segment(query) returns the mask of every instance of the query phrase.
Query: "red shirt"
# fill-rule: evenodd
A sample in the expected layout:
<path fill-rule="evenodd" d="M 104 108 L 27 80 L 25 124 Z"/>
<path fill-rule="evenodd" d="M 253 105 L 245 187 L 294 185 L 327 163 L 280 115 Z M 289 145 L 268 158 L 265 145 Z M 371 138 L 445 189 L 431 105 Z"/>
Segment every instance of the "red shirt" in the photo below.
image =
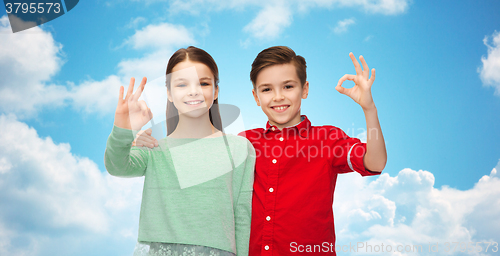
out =
<path fill-rule="evenodd" d="M 255 170 L 254 188 L 252 202 L 252 215 L 249 256 L 255 256 L 314 255 L 335 255 L 335 237 L 333 213 L 332 208 L 336 181 L 338 173 L 345 173 L 355 171 L 364 176 L 380 174 L 365 169 L 363 162 L 363 157 L 366 151 L 366 144 L 355 138 L 348 137 L 340 128 L 332 126 L 312 126 L 306 116 L 302 116 L 304 120 L 295 126 L 284 128 L 280 131 L 276 126 L 271 126 L 268 121 L 266 129 L 260 128 L 249 130 L 239 134 L 245 136 L 253 145 L 257 155 Z"/>

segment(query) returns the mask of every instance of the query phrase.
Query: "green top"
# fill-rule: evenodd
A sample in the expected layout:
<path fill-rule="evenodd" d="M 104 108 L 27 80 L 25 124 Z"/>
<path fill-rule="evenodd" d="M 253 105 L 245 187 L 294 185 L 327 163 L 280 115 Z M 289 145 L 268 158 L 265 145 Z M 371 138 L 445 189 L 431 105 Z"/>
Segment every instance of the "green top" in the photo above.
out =
<path fill-rule="evenodd" d="M 246 138 L 233 135 L 227 135 L 220 137 L 198 139 L 188 138 L 183 139 L 167 137 L 158 141 L 159 146 L 152 149 L 145 147 L 131 147 L 134 137 L 133 131 L 114 126 L 108 139 L 104 158 L 106 169 L 111 175 L 123 177 L 134 177 L 145 176 L 139 226 L 138 241 L 201 245 L 228 251 L 241 255 L 248 255 L 254 170 L 256 154 L 253 146 Z"/>

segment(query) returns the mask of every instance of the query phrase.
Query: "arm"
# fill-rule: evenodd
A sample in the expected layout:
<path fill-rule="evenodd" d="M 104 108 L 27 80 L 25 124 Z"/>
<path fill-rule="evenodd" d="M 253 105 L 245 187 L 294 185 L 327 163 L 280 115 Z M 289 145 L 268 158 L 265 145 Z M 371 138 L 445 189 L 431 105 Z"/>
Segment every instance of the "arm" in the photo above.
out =
<path fill-rule="evenodd" d="M 363 68 L 363 70 L 360 65 L 352 53 L 348 54 L 351 58 L 355 67 L 356 75 L 346 74 L 340 79 L 336 87 L 337 91 L 350 97 L 361 106 L 364 112 L 367 126 L 367 149 L 363 159 L 365 167 L 371 171 L 376 172 L 381 172 L 384 168 L 387 161 L 387 155 L 385 143 L 378 118 L 377 110 L 371 94 L 371 87 L 375 79 L 375 69 L 372 69 L 372 74 L 370 79 L 369 76 L 369 68 L 362 55 L 360 58 Z M 342 87 L 342 83 L 347 80 L 353 81 L 356 85 L 352 88 L 348 89 Z"/>
<path fill-rule="evenodd" d="M 108 139 L 105 152 L 104 160 L 107 171 L 113 176 L 126 177 L 138 177 L 144 175 L 148 162 L 148 153 L 138 148 L 131 148 L 131 145 L 134 138 L 132 130 L 125 129 L 114 126 L 112 131 Z"/>
<path fill-rule="evenodd" d="M 115 113 L 114 127 L 108 139 L 104 159 L 106 168 L 111 175 L 120 176 L 143 176 L 146 168 L 148 156 L 145 152 L 137 148 L 131 149 L 132 142 L 134 138 L 132 129 L 138 130 L 148 122 L 152 117 L 151 112 L 144 101 L 138 100 L 143 90 L 147 80 L 144 77 L 137 91 L 133 93 L 135 79 L 131 78 L 127 93 L 124 100 L 123 96 L 124 88 L 120 85 L 119 97 L 117 107 Z"/>
<path fill-rule="evenodd" d="M 386 150 L 385 143 L 381 129 L 377 113 L 377 109 L 375 107 L 372 109 L 364 110 L 367 128 L 367 151 L 363 159 L 365 167 L 370 170 L 374 172 L 382 172 L 385 166 L 387 159 L 387 154 Z"/>
<path fill-rule="evenodd" d="M 247 141 L 247 150 L 248 154 L 245 162 L 241 164 L 245 167 L 244 168 L 241 183 L 234 209 L 235 215 L 235 235 L 237 255 L 247 256 L 249 252 L 249 248 L 251 216 L 252 209 L 251 209 L 253 189 L 254 173 L 255 163 L 256 157 L 255 150 L 250 142 Z"/>

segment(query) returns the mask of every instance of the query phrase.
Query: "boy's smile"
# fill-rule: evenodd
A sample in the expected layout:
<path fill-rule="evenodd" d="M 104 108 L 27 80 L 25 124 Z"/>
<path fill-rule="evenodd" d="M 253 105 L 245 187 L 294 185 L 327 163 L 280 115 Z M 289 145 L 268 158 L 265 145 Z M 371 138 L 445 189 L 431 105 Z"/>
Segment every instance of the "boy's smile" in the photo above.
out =
<path fill-rule="evenodd" d="M 307 98 L 308 90 L 308 81 L 302 87 L 300 81 L 297 75 L 296 69 L 294 65 L 290 63 L 286 64 L 275 65 L 262 69 L 257 77 L 255 90 L 252 90 L 256 102 L 262 109 L 267 116 L 271 125 L 275 125 L 280 129 L 300 123 L 300 115 L 301 99 Z"/>

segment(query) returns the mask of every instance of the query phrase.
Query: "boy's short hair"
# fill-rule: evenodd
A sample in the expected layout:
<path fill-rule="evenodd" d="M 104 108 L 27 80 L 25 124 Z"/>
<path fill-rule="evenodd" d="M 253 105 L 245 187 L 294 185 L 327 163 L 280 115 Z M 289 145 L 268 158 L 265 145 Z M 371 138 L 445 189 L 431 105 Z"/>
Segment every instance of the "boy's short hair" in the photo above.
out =
<path fill-rule="evenodd" d="M 306 63 L 305 59 L 301 56 L 296 54 L 291 48 L 284 46 L 275 46 L 266 49 L 260 52 L 255 59 L 252 64 L 252 68 L 250 74 L 250 78 L 253 84 L 254 90 L 256 86 L 256 80 L 259 73 L 265 68 L 275 65 L 292 63 L 295 66 L 298 78 L 299 78 L 302 86 L 305 84 L 307 76 L 306 71 Z"/>

